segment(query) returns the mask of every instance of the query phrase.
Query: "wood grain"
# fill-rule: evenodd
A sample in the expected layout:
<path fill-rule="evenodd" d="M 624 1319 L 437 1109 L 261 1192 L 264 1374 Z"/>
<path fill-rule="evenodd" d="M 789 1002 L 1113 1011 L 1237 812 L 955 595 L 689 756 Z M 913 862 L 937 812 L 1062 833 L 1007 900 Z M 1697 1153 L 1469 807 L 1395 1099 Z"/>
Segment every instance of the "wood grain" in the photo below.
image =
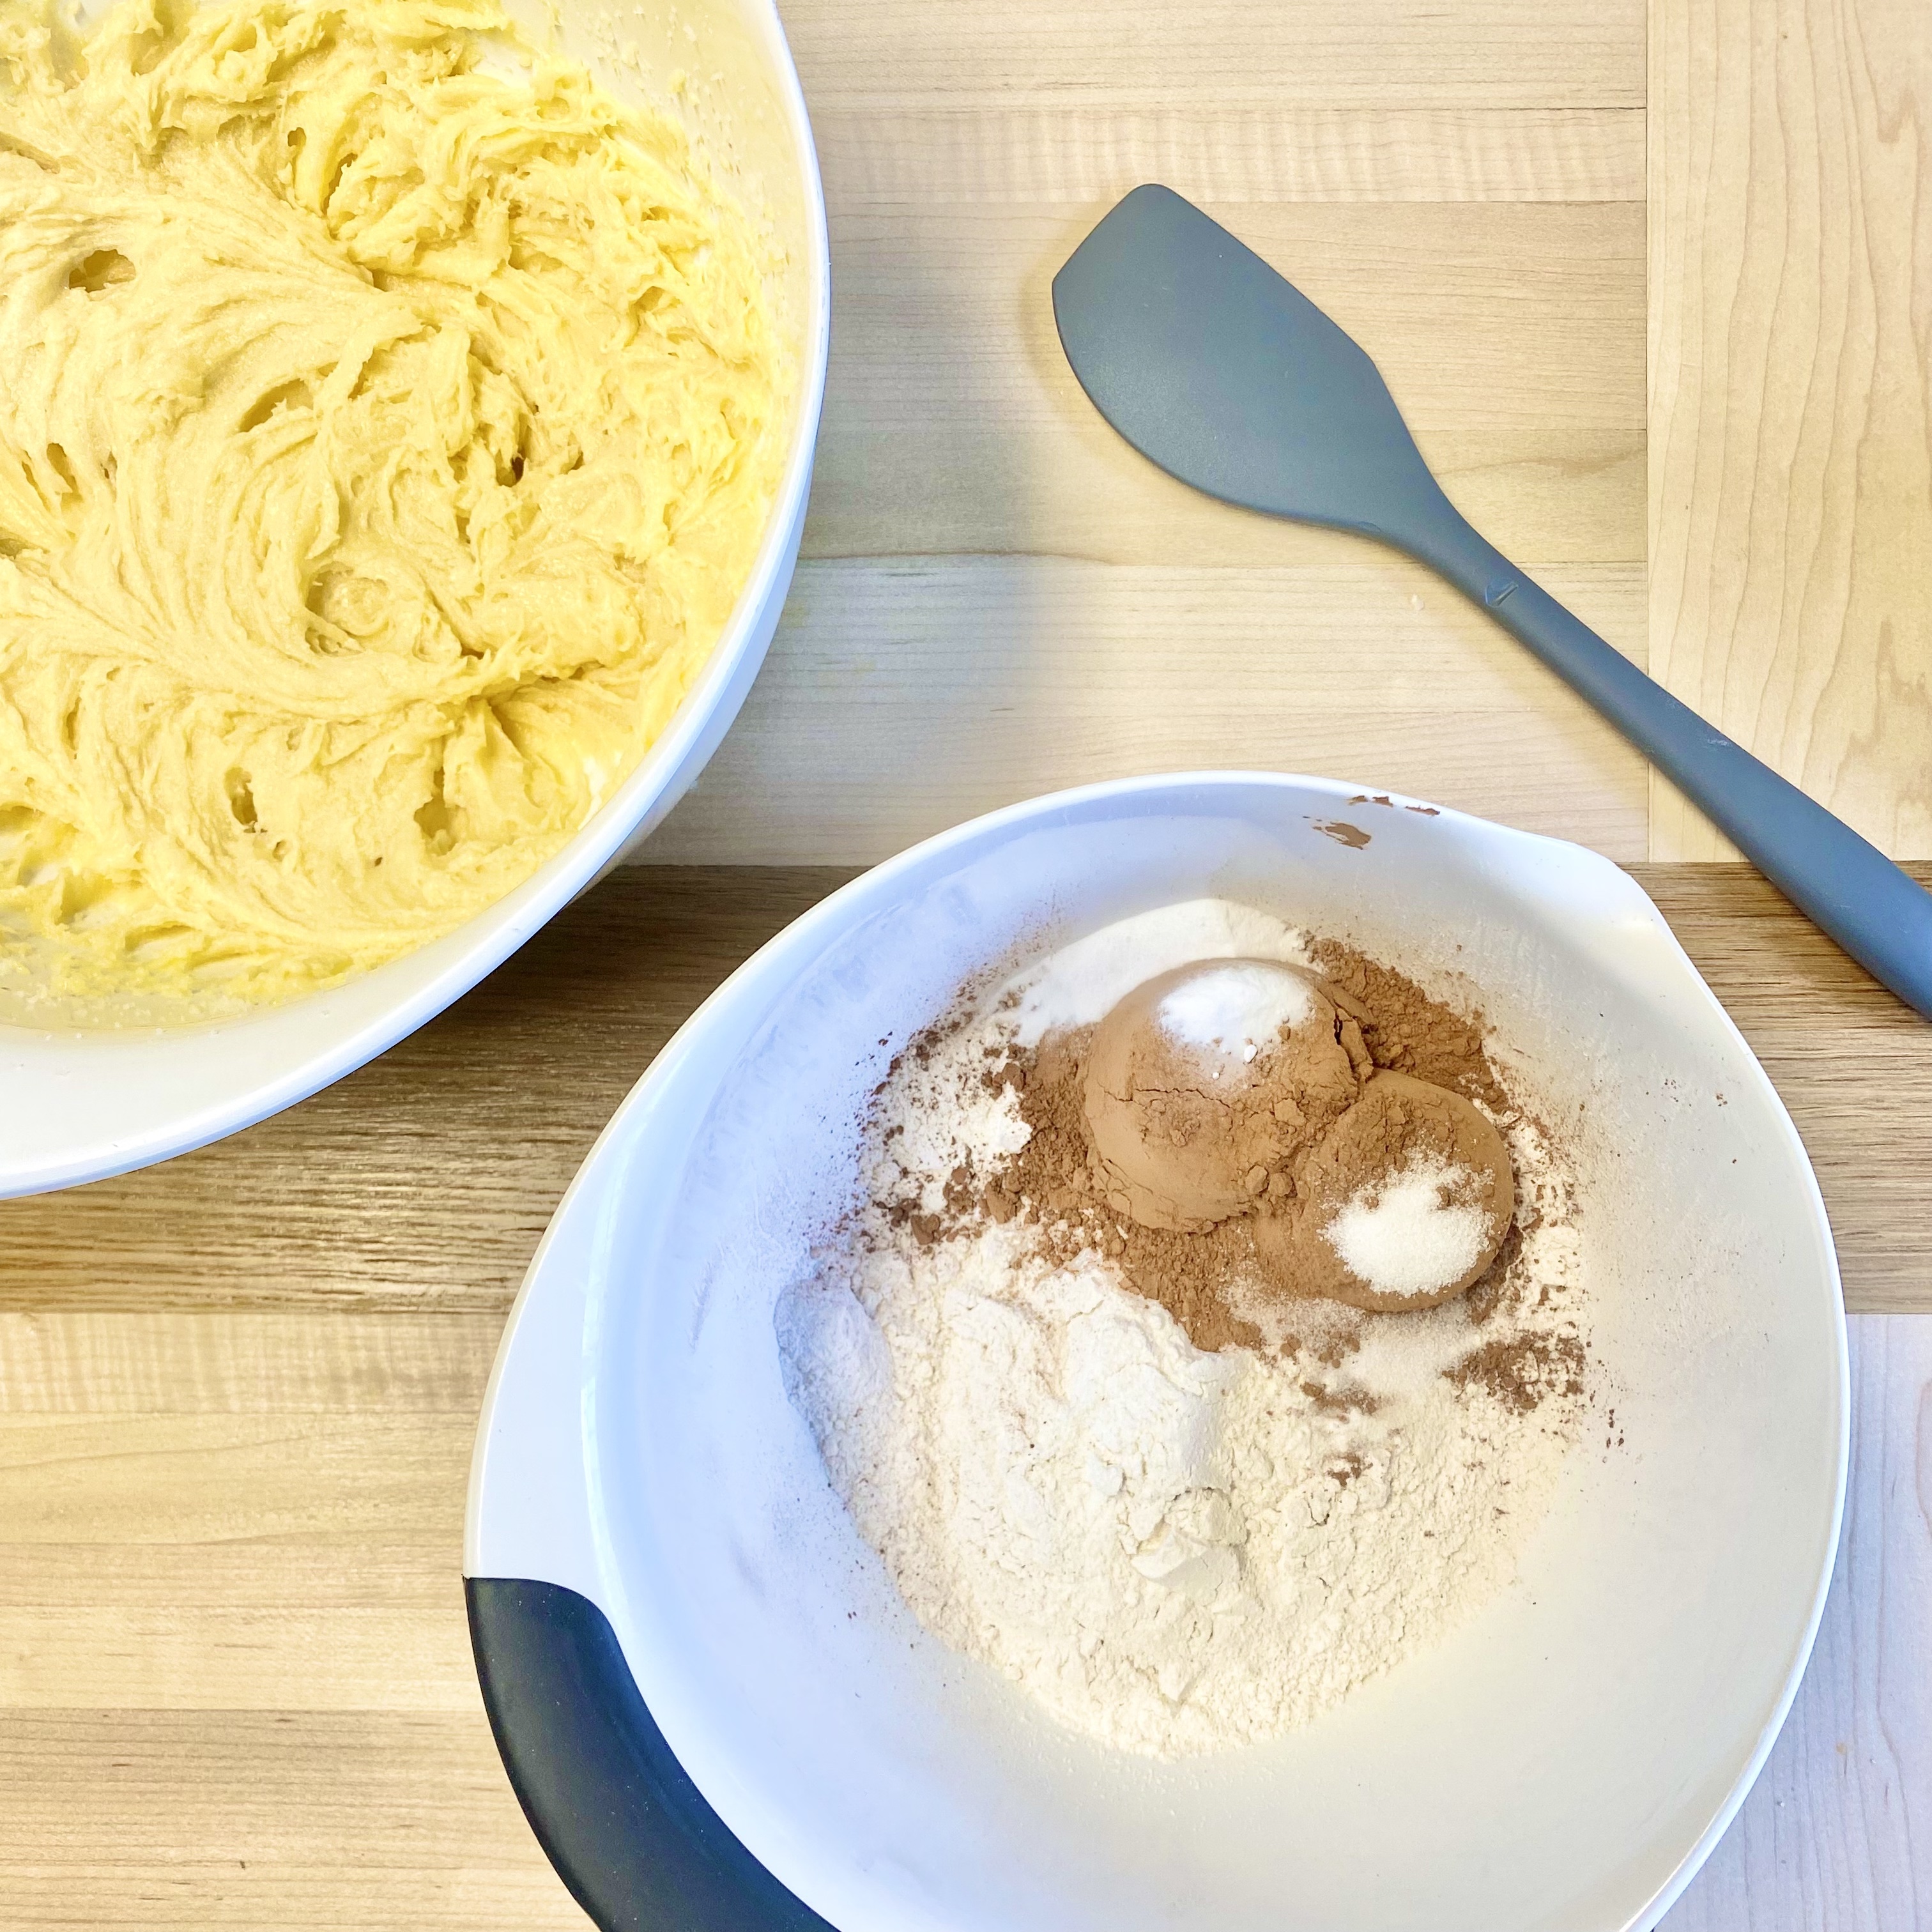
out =
<path fill-rule="evenodd" d="M 1361 540 L 1294 528 L 1208 502 L 1136 456 L 1094 413 L 1061 355 L 1050 313 L 1051 276 L 1107 206 L 1142 179 L 1166 179 L 1258 247 L 1372 350 L 1454 496 L 1490 536 L 1641 658 L 1645 478 L 1642 5 L 1486 0 L 1444 10 L 1413 0 L 1256 8 L 1219 0 L 1022 8 L 1004 0 L 915 10 L 891 0 L 807 0 L 784 9 L 822 152 L 831 216 L 835 314 L 827 396 L 799 586 L 743 728 L 652 848 L 654 856 L 709 862 L 867 862 L 974 812 L 1086 777 L 1208 764 L 1322 770 L 1492 812 L 1638 860 L 1648 852 L 1648 784 L 1641 764 L 1573 698 L 1421 568 Z"/>
<path fill-rule="evenodd" d="M 1819 1637 L 1796 1702 L 1759 1781 L 1703 1870 L 1663 1923 L 1663 1932 L 1906 1932 L 1932 1924 L 1932 1323 L 1920 1316 L 1853 1320 L 1853 1458 L 1837 1570 Z"/>
<path fill-rule="evenodd" d="M 308 1307 L 496 1317 L 506 1309 L 557 1198 L 612 1110 L 676 1027 L 736 964 L 847 876 L 844 870 L 665 868 L 621 872 L 568 910 L 476 992 L 371 1066 L 291 1111 L 220 1144 L 157 1168 L 52 1196 L 0 1204 L 0 1309 L 70 1320 L 91 1311 Z M 1745 868 L 1635 867 L 1778 1084 L 1811 1153 L 1834 1222 L 1850 1307 L 1932 1311 L 1932 1034 Z M 308 1388 L 431 1388 L 482 1348 L 476 1334 L 434 1328 L 392 1336 L 380 1326 L 344 1328 L 309 1367 Z M 86 1383 L 76 1368 L 65 1330 L 26 1329 L 16 1335 L 21 1382 L 93 1402 L 92 1376 L 123 1374 L 111 1355 L 88 1350 Z M 178 1355 L 158 1388 L 213 1372 Z"/>
<path fill-rule="evenodd" d="M 1932 1311 L 1932 1029 L 1876 982 L 1748 867 L 1687 864 L 1632 867 L 1769 1072 L 1807 1144 L 1831 1216 L 1850 1308 Z M 1932 884 L 1932 865 L 1907 867 L 1922 883 Z"/>
<path fill-rule="evenodd" d="M 346 1307 L 318 1325 L 302 1308 L 249 1309 L 224 1297 L 207 1320 L 177 1320 L 136 1300 L 124 1310 L 101 1315 L 60 1302 L 36 1310 L 0 1311 L 0 1414 L 43 1417 L 203 1414 L 469 1414 L 493 1357 L 500 1326 L 501 1307 L 462 1312 L 403 1308 L 376 1314 Z M 203 1267 L 219 1270 L 222 1257 L 204 1257 Z"/>
<path fill-rule="evenodd" d="M 13 1932 L 150 1932 L 150 1928 L 246 1928 L 246 1932 L 531 1932 L 589 1925 L 542 1856 L 504 1776 L 479 1705 L 468 1712 L 317 1712 L 302 1708 L 302 1652 L 287 1655 L 291 1702 L 251 1712 L 77 1709 L 0 1712 L 0 1796 L 7 1807 L 8 1850 L 0 1863 L 0 1917 Z M 448 1641 L 463 1642 L 459 1611 L 448 1618 Z"/>
<path fill-rule="evenodd" d="M 436 1021 L 350 1079 L 229 1142 L 155 1168 L 40 1199 L 0 1204 L 0 1307 L 32 1310 L 314 1306 L 502 1315 L 559 1197 L 610 1113 L 673 1030 L 742 958 L 848 875 L 844 872 L 744 870 L 727 874 L 667 868 L 618 873 L 543 931 L 503 968 Z"/>
<path fill-rule="evenodd" d="M 1199 568 L 1026 555 L 808 561 L 801 566 L 783 630 L 735 728 L 684 805 L 646 849 L 652 860 L 726 863 L 748 850 L 779 862 L 872 862 L 974 814 L 1062 786 L 1150 770 L 1245 766 L 1318 772 L 1453 803 L 1628 858 L 1641 856 L 1647 838 L 1648 786 L 1640 758 L 1491 622 L 1419 567 L 1339 538 L 1341 554 L 1285 565 Z M 1642 651 L 1642 569 L 1631 565 L 1552 567 L 1545 580 L 1634 655 Z"/>
<path fill-rule="evenodd" d="M 58 1460 L 64 1449 L 89 1463 L 88 1505 L 63 1515 L 0 1484 L 0 1798 L 11 1828 L 0 1854 L 0 1921 L 10 1928 L 579 1926 L 584 1922 L 541 1858 L 496 1764 L 470 1672 L 458 1580 L 464 1473 L 486 1366 L 397 1392 L 413 1454 L 376 1438 L 368 1404 L 393 1385 L 370 1346 L 338 1347 L 340 1328 L 454 1322 L 473 1340 L 495 1324 L 460 1317 L 359 1317 L 319 1307 L 301 1312 L 132 1314 L 44 1318 L 29 1354 L 102 1365 L 100 1414 L 77 1420 L 70 1377 L 5 1378 L 0 1460 L 8 1469 Z M 1856 1432 L 1845 1541 L 1814 1664 L 1770 1763 L 1731 1833 L 1668 1922 L 1676 1932 L 1785 1932 L 1918 1924 L 1928 1893 L 1932 1738 L 1932 1322 L 1860 1316 L 1852 1324 Z M 14 1360 L 26 1316 L 0 1318 L 0 1360 Z M 290 1406 L 262 1412 L 254 1390 L 265 1372 Z M 289 1472 L 305 1467 L 310 1495 L 292 1510 Z M 382 1493 L 379 1534 L 362 1489 L 373 1478 Z M 310 1352 L 336 1366 L 315 1376 Z"/>
<path fill-rule="evenodd" d="M 826 105 L 823 87 L 814 94 L 815 134 L 830 201 L 842 212 L 896 203 L 913 208 L 986 202 L 1107 204 L 1142 181 L 1160 180 L 1192 200 L 1231 206 L 1334 201 L 1642 202 L 1645 194 L 1645 116 L 1640 107 L 1508 108 L 1468 104 L 1338 106 L 1301 102 L 1070 104 L 1062 99 L 1022 104 L 989 92 L 975 105 L 902 88 L 851 106 Z"/>
<path fill-rule="evenodd" d="M 1932 855 L 1932 36 L 1920 0 L 1656 0 L 1651 45 L 1651 628 L 1652 670 L 1674 690 L 1895 855 Z M 1716 831 L 1660 779 L 1653 788 L 1653 855 L 1706 859 L 1727 851 Z"/>
<path fill-rule="evenodd" d="M 970 199 L 842 208 L 833 220 L 834 343 L 806 540 L 808 556 L 857 557 L 1020 551 L 1109 562 L 1236 567 L 1380 556 L 1360 540 L 1231 509 L 1168 478 L 1119 439 L 1085 398 L 1060 349 L 1051 310 L 1051 278 L 1114 196 L 1087 202 L 987 203 Z M 1370 349 L 1444 486 L 1497 543 L 1526 563 L 1640 562 L 1644 554 L 1643 218 L 1640 203 L 1341 202 L 1280 201 L 1210 208 Z"/>
<path fill-rule="evenodd" d="M 867 862 L 973 812 L 1066 784 L 1132 770 L 1260 765 L 1326 772 L 1498 815 L 1634 860 L 1648 850 L 1648 787 L 1641 762 L 1588 708 L 1426 570 L 1366 540 L 1297 527 L 1210 502 L 1140 458 L 1092 410 L 1060 351 L 1051 316 L 1050 277 L 1112 197 L 1082 204 L 863 202 L 834 220 L 835 346 L 803 562 L 780 633 L 740 728 L 651 848 L 655 858 L 714 862 Z M 1642 241 L 1639 203 L 1339 203 L 1280 200 L 1220 211 L 1372 349 L 1449 489 L 1486 530 L 1631 656 L 1642 658 Z"/>
<path fill-rule="evenodd" d="M 932 8 L 907 6 L 900 0 L 786 0 L 783 14 L 808 98 L 818 115 L 884 106 L 913 98 L 974 108 L 1018 102 L 1110 109 L 1183 105 L 1220 112 L 1249 104 L 1272 110 L 1400 104 L 1535 110 L 1643 105 L 1645 12 L 1642 0 L 1465 0 L 1447 10 L 1429 0 L 1355 0 L 1351 5 L 1256 8 L 1242 0 L 1142 0 L 1127 8 L 1102 0 L 1058 0 L 1044 7 L 1004 0 Z"/>

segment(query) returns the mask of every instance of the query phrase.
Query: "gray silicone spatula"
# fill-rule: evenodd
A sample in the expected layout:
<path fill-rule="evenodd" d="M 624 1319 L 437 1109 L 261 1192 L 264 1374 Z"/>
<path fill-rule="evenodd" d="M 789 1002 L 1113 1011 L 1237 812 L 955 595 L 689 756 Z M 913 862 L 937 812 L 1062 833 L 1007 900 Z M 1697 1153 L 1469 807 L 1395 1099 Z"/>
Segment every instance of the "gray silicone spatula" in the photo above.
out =
<path fill-rule="evenodd" d="M 1416 556 L 1480 604 L 1607 718 L 1694 801 L 1790 899 L 1910 1006 L 1932 1018 L 1932 897 L 1870 843 L 1652 681 L 1496 550 L 1455 509 L 1427 468 L 1373 362 L 1352 340 L 1258 256 L 1171 190 L 1150 184 L 1134 190 L 1105 218 L 1062 268 L 1052 285 L 1056 320 L 1068 360 L 1096 407 L 1130 444 L 1169 473 L 1210 495 L 1259 512 L 1369 534 Z"/>

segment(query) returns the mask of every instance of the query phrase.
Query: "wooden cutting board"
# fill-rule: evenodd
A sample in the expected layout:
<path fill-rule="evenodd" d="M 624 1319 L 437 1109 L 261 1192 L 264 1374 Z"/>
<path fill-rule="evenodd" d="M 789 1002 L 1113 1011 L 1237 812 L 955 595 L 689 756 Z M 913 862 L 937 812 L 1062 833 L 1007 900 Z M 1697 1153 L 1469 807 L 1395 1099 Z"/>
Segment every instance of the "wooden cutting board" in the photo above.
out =
<path fill-rule="evenodd" d="M 1706 827 L 1502 634 L 1402 560 L 1203 503 L 1132 458 L 1091 415 L 1058 355 L 1046 295 L 1052 271 L 1108 202 L 1142 178 L 1166 179 L 1268 253 L 1376 353 L 1451 491 L 1492 536 L 1615 640 L 1903 857 L 1932 858 L 1932 482 L 1925 375 L 1932 327 L 1932 54 L 1921 0 L 791 0 L 786 10 L 816 121 L 833 216 L 836 347 L 807 550 L 785 626 L 744 718 L 653 856 L 767 869 L 639 873 L 610 880 L 457 1009 L 370 1069 L 274 1122 L 159 1170 L 0 1211 L 0 1923 L 10 1928 L 536 1928 L 584 1923 L 530 1839 L 494 1757 L 470 1675 L 458 1579 L 463 1493 L 475 1414 L 508 1302 L 555 1201 L 608 1113 L 674 1026 L 734 964 L 843 874 L 965 814 L 1062 783 L 1160 766 L 1243 764 L 1330 772 L 1585 840 L 1635 866 L 1786 1094 L 1828 1193 L 1855 1316 L 1858 1458 L 1840 1576 L 1798 1710 L 1740 1820 L 1670 1922 L 1674 1932 L 1911 1928 L 1932 1915 L 1932 1034 L 1743 873 L 1670 862 L 1723 856 Z"/>

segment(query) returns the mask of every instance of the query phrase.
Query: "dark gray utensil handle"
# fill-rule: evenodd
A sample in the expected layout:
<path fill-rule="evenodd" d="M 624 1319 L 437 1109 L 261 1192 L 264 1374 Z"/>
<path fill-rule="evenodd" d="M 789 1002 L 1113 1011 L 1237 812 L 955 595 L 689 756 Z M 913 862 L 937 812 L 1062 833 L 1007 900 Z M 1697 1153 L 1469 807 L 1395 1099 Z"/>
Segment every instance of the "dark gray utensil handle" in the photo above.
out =
<path fill-rule="evenodd" d="M 561 1586 L 526 1580 L 478 1577 L 465 1580 L 472 1645 L 486 1711 L 514 1790 L 538 1840 L 573 1896 L 602 1932 L 835 1932 L 764 1868 L 716 1815 L 671 1751 L 642 1698 L 609 1620 L 590 1600 Z"/>
<path fill-rule="evenodd" d="M 1610 722 L 1691 799 L 1786 896 L 1908 1005 L 1932 1019 L 1932 896 L 1869 842 L 1665 691 L 1497 551 L 1443 497 L 1426 530 L 1406 532 L 1399 539 L 1486 610 Z"/>

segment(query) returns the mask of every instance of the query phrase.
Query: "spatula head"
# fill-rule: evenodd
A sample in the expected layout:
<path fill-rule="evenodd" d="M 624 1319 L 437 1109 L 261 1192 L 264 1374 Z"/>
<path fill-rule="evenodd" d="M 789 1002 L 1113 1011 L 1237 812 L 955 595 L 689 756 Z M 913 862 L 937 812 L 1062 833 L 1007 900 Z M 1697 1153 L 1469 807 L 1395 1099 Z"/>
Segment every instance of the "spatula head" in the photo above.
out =
<path fill-rule="evenodd" d="M 1059 272 L 1052 289 L 1062 344 L 1078 378 L 1101 414 L 1137 449 L 1179 479 L 1221 500 L 1286 518 L 1366 532 L 1398 542 L 1447 507 L 1372 361 L 1349 337 L 1264 262 L 1187 201 L 1162 186 L 1135 189 L 1105 217 Z"/>

